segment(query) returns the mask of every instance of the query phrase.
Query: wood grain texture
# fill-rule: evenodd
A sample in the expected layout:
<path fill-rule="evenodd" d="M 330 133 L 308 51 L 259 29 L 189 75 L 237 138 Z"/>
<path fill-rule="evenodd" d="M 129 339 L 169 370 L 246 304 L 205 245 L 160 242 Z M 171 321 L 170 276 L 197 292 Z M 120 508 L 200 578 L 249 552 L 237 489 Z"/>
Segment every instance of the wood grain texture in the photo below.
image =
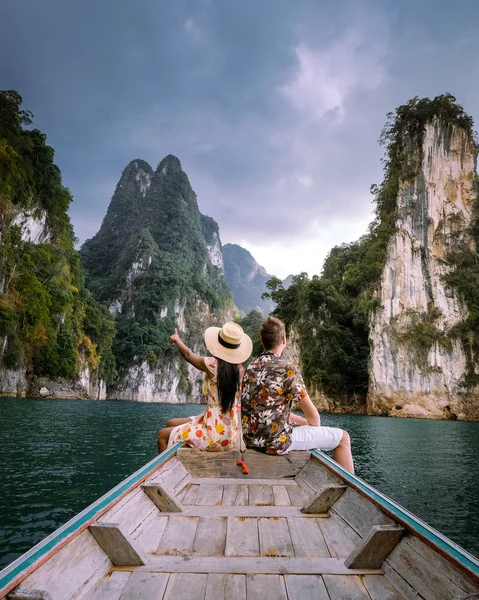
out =
<path fill-rule="evenodd" d="M 404 527 L 397 525 L 378 525 L 371 528 L 371 529 L 351 553 L 345 558 L 345 565 L 351 568 L 379 568 L 384 561 L 399 541 L 404 533 Z"/>
<path fill-rule="evenodd" d="M 180 514 L 186 516 L 193 516 L 198 517 L 215 515 L 224 517 L 229 516 L 242 517 L 284 517 L 293 516 L 302 517 L 306 519 L 319 517 L 327 519 L 328 515 L 324 513 L 320 514 L 305 515 L 301 513 L 299 506 L 275 506 L 271 505 L 263 506 L 221 506 L 212 507 L 208 506 L 184 506 L 183 513 L 158 513 L 164 516 L 176 516 Z M 238 490 L 236 501 L 241 500 L 239 496 L 240 490 Z"/>
<path fill-rule="evenodd" d="M 374 525 L 395 525 L 394 520 L 389 517 L 371 502 L 354 490 L 348 487 L 330 510 L 336 513 L 358 533 L 363 538 Z"/>
<path fill-rule="evenodd" d="M 194 505 L 196 501 L 197 496 L 199 492 L 199 485 L 190 485 L 192 486 L 188 487 L 186 492 L 184 496 L 183 497 L 182 502 L 183 506 L 187 506 Z"/>
<path fill-rule="evenodd" d="M 348 577 L 333 575 L 323 575 L 323 580 L 329 595 L 331 599 L 346 600 L 371 600 L 369 595 L 364 586 L 360 578 L 356 576 L 348 576 Z"/>
<path fill-rule="evenodd" d="M 129 572 L 115 572 L 110 575 L 102 579 L 86 596 L 82 597 L 82 600 L 120 600 L 124 591 L 125 587 L 128 583 L 131 573 Z"/>
<path fill-rule="evenodd" d="M 223 491 L 222 506 L 232 506 L 235 504 L 238 493 L 239 485 L 225 485 Z"/>
<path fill-rule="evenodd" d="M 169 573 L 163 573 L 132 572 L 125 586 L 122 594 L 119 600 L 162 600 L 169 578 Z"/>
<path fill-rule="evenodd" d="M 288 596 L 288 600 L 330 600 L 330 596 L 328 594 L 321 576 L 317 575 L 285 575 L 284 579 Z"/>
<path fill-rule="evenodd" d="M 404 596 L 399 593 L 388 581 L 385 576 L 375 575 L 366 575 L 361 577 L 363 584 L 372 600 L 404 600 Z"/>
<path fill-rule="evenodd" d="M 344 483 L 340 478 L 332 473 L 327 469 L 318 461 L 314 457 L 304 465 L 304 466 L 298 473 L 295 478 L 296 483 L 308 493 L 315 493 L 323 486 L 329 484 L 340 484 Z"/>
<path fill-rule="evenodd" d="M 322 532 L 329 551 L 331 555 L 345 558 L 350 554 L 361 540 L 360 536 L 346 523 L 337 515 L 332 510 L 329 518 L 319 520 L 318 523 Z"/>
<path fill-rule="evenodd" d="M 479 592 L 479 586 L 468 579 L 464 580 L 455 578 L 454 568 L 435 552 L 430 553 L 424 548 L 424 544 L 407 533 L 397 545 L 385 561 L 383 567 L 386 574 L 388 565 L 397 573 L 416 591 L 427 600 L 440 600 L 466 595 L 464 587 L 468 587 L 467 593 Z M 390 578 L 393 584 L 400 589 L 391 576 Z"/>
<path fill-rule="evenodd" d="M 199 520 L 192 551 L 192 555 L 213 556 L 222 556 L 225 550 L 227 522 L 226 518 L 218 517 L 202 517 Z"/>
<path fill-rule="evenodd" d="M 160 540 L 168 522 L 168 517 L 161 516 L 161 513 L 155 512 L 149 519 L 145 520 L 140 528 L 134 532 L 132 536 L 139 551 L 146 554 L 155 552 L 158 546 Z"/>
<path fill-rule="evenodd" d="M 244 478 L 240 467 L 235 463 L 242 458 L 241 453 L 236 451 L 217 453 L 207 452 L 200 450 L 180 448 L 177 454 L 178 458 L 189 472 L 193 478 L 201 477 Z M 294 477 L 310 459 L 310 454 L 306 452 L 300 452 L 294 451 L 285 456 L 271 456 L 252 450 L 247 450 L 244 454 L 244 459 L 249 469 L 249 475 L 254 478 L 279 479 Z"/>
<path fill-rule="evenodd" d="M 148 558 L 147 565 L 135 568 L 135 572 L 204 573 L 257 574 L 298 574 L 313 575 L 330 574 L 354 576 L 363 575 L 382 574 L 382 570 L 360 569 L 347 569 L 342 560 L 334 558 L 307 558 L 285 557 L 275 558 L 255 556 L 235 556 L 231 555 L 222 557 L 182 556 L 163 556 L 153 555 Z"/>
<path fill-rule="evenodd" d="M 164 600 L 204 600 L 208 575 L 204 574 L 182 573 L 173 573 L 170 576 L 164 596 Z"/>
<path fill-rule="evenodd" d="M 291 505 L 299 507 L 303 507 L 308 501 L 309 497 L 306 493 L 299 485 L 295 486 L 287 487 L 287 492 L 290 498 Z"/>
<path fill-rule="evenodd" d="M 142 490 L 140 486 L 130 493 L 97 520 L 97 523 L 107 523 L 111 522 L 118 523 L 124 532 L 131 535 L 141 524 L 146 519 L 158 510 L 154 504 L 146 494 Z"/>
<path fill-rule="evenodd" d="M 15 590 L 8 594 L 8 600 L 51 600 L 51 597 L 49 593 L 43 590 L 33 589 L 23 589 L 21 590 Z"/>
<path fill-rule="evenodd" d="M 240 484 L 238 487 L 237 495 L 234 504 L 236 506 L 248 506 L 249 502 L 249 487 L 248 485 Z"/>
<path fill-rule="evenodd" d="M 155 554 L 174 555 L 180 555 L 191 554 L 198 523 L 198 518 L 185 516 L 177 517 L 169 517 L 169 519 L 158 546 Z"/>
<path fill-rule="evenodd" d="M 258 522 L 256 518 L 235 517 L 229 517 L 227 521 L 227 530 L 225 552 L 225 556 L 260 556 L 259 545 Z"/>
<path fill-rule="evenodd" d="M 302 509 L 302 512 L 307 513 L 326 513 L 345 491 L 348 486 L 341 484 L 335 484 L 331 483 L 322 486 L 315 494 L 315 495 L 308 500 Z"/>
<path fill-rule="evenodd" d="M 246 600 L 246 576 L 237 574 L 209 574 L 207 581 L 205 600 L 209 599 L 220 600 Z"/>
<path fill-rule="evenodd" d="M 218 506 L 222 504 L 223 490 L 223 485 L 219 484 L 211 484 L 207 485 L 200 485 L 198 494 L 195 503 L 196 506 Z"/>
<path fill-rule="evenodd" d="M 267 479 L 253 478 L 249 476 L 243 475 L 241 477 L 235 478 L 225 478 L 207 477 L 193 478 L 190 480 L 190 484 L 206 485 L 216 484 L 220 484 L 225 486 L 242 484 L 249 485 L 272 485 L 293 486 L 297 485 L 294 478 L 272 479 Z"/>
<path fill-rule="evenodd" d="M 32 589 L 47 590 L 53 600 L 63 600 L 71 597 L 87 586 L 91 587 L 105 576 L 113 565 L 98 544 L 90 532 L 86 530 L 55 554 L 46 562 L 38 568 L 21 583 L 17 590 Z M 58 577 L 60 572 L 63 577 Z"/>
<path fill-rule="evenodd" d="M 180 502 L 161 485 L 157 484 L 145 484 L 141 486 L 143 490 L 161 512 L 182 512 L 183 508 Z"/>
<path fill-rule="evenodd" d="M 144 560 L 142 554 L 136 547 L 133 539 L 127 534 L 122 531 L 118 523 L 93 523 L 88 529 L 114 566 L 138 566 L 144 564 Z"/>
<path fill-rule="evenodd" d="M 145 481 L 146 484 L 156 484 L 160 485 L 165 489 L 172 493 L 176 493 L 186 485 L 192 477 L 189 472 L 178 458 L 174 457 L 159 469 L 152 477 Z"/>
<path fill-rule="evenodd" d="M 260 552 L 261 556 L 278 557 L 283 557 L 294 556 L 294 551 L 288 524 L 286 518 L 260 518 L 258 524 L 260 548 Z"/>
<path fill-rule="evenodd" d="M 291 501 L 287 492 L 286 486 L 280 485 L 273 485 L 274 506 L 286 506 L 291 505 Z"/>
<path fill-rule="evenodd" d="M 318 522 L 316 519 L 307 519 L 299 517 L 290 517 L 288 520 L 289 529 L 294 550 L 295 557 L 330 557 L 331 555 L 325 541 Z"/>
<path fill-rule="evenodd" d="M 246 580 L 247 600 L 288 600 L 284 580 L 284 578 L 278 575 L 247 575 Z"/>
<path fill-rule="evenodd" d="M 274 501 L 273 490 L 272 486 L 266 485 L 249 485 L 249 504 L 252 506 L 274 506 Z"/>

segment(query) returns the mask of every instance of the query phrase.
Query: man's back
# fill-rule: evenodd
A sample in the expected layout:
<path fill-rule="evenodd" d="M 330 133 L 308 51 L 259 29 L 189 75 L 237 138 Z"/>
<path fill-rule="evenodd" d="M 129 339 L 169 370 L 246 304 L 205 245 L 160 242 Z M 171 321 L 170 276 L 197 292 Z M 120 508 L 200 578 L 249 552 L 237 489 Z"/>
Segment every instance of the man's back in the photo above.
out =
<path fill-rule="evenodd" d="M 298 402 L 307 395 L 302 378 L 296 367 L 276 354 L 266 351 L 253 361 L 249 366 L 243 379 L 242 402 L 243 437 L 247 447 L 262 450 L 269 454 L 280 454 L 290 446 L 292 426 L 290 422 L 290 415 L 293 402 Z"/>

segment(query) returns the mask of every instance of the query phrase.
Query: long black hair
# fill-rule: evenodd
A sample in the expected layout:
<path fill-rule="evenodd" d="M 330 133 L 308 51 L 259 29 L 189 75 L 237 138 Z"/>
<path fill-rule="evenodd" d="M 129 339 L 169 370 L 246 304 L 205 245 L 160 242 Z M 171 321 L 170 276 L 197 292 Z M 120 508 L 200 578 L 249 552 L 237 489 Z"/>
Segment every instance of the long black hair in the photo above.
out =
<path fill-rule="evenodd" d="M 236 394 L 240 387 L 240 365 L 229 363 L 220 358 L 217 358 L 217 379 L 218 399 L 221 405 L 223 413 L 227 413 L 233 406 Z"/>

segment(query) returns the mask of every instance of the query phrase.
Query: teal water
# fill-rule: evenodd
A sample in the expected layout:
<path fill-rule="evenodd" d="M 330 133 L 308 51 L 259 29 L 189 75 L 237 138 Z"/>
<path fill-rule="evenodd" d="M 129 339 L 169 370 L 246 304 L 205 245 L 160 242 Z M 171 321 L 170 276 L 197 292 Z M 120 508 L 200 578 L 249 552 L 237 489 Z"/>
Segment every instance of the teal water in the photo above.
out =
<path fill-rule="evenodd" d="M 197 414 L 203 409 L 197 405 L 146 404 L 137 402 L 0 399 L 0 568 L 13 560 L 149 460 L 156 454 L 156 433 L 170 417 Z M 479 423 L 384 418 L 347 415 L 322 415 L 322 424 L 346 428 L 351 436 L 357 474 L 475 555 L 479 556 Z"/>

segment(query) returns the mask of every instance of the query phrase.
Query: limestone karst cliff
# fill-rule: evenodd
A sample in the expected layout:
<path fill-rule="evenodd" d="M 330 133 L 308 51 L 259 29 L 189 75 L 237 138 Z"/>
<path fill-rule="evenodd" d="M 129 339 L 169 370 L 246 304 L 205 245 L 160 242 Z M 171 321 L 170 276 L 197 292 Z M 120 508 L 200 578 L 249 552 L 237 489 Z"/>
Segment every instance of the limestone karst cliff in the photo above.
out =
<path fill-rule="evenodd" d="M 162 160 L 155 172 L 143 161 L 133 160 L 123 172 L 99 232 L 82 246 L 81 255 L 87 271 L 87 284 L 95 296 L 107 304 L 114 315 L 117 329 L 114 350 L 118 368 L 118 378 L 108 389 L 108 398 L 172 402 L 201 400 L 201 377 L 198 371 L 188 365 L 168 343 L 168 337 L 177 327 L 190 347 L 201 353 L 205 351 L 202 340 L 204 328 L 232 319 L 234 306 L 224 278 L 222 249 L 217 222 L 199 212 L 196 196 L 177 158 L 170 155 Z"/>
<path fill-rule="evenodd" d="M 370 330 L 371 353 L 368 412 L 372 414 L 384 413 L 400 416 L 479 418 L 479 388 L 474 385 L 467 387 L 468 369 L 479 372 L 472 353 L 459 334 L 459 329 L 468 316 L 468 308 L 456 289 L 448 283 L 448 275 L 456 268 L 447 261 L 451 254 L 465 248 L 475 252 L 474 239 L 470 233 L 475 217 L 476 190 L 475 185 L 477 151 L 470 132 L 459 124 L 435 116 L 425 126 L 418 147 L 411 147 L 411 153 L 420 166 L 415 176 L 400 183 L 397 195 L 397 216 L 395 232 L 389 243 L 377 298 L 381 305 L 371 313 Z"/>
<path fill-rule="evenodd" d="M 473 133 L 473 122 L 451 95 L 445 94 L 431 100 L 414 98 L 390 115 L 380 138 L 385 147 L 384 181 L 372 189 L 376 206 L 376 217 L 366 234 L 357 242 L 333 248 L 326 259 L 321 275 L 309 280 L 305 274 L 295 277 L 289 289 L 274 290 L 278 306 L 275 312 L 286 322 L 301 360 L 306 382 L 319 405 L 326 410 L 410 417 L 478 420 L 479 415 L 479 201 L 476 169 L 477 149 Z"/>
<path fill-rule="evenodd" d="M 21 108 L 22 98 L 14 91 L 0 92 L 0 389 L 0 395 L 37 397 L 104 398 L 105 382 L 114 376 L 115 368 L 111 347 L 114 330 L 113 320 L 105 308 L 98 304 L 84 286 L 84 275 L 79 256 L 74 249 L 74 234 L 67 211 L 72 199 L 69 191 L 63 186 L 60 170 L 54 163 L 54 151 L 46 142 L 46 136 L 37 129 L 31 129 L 32 115 Z"/>

